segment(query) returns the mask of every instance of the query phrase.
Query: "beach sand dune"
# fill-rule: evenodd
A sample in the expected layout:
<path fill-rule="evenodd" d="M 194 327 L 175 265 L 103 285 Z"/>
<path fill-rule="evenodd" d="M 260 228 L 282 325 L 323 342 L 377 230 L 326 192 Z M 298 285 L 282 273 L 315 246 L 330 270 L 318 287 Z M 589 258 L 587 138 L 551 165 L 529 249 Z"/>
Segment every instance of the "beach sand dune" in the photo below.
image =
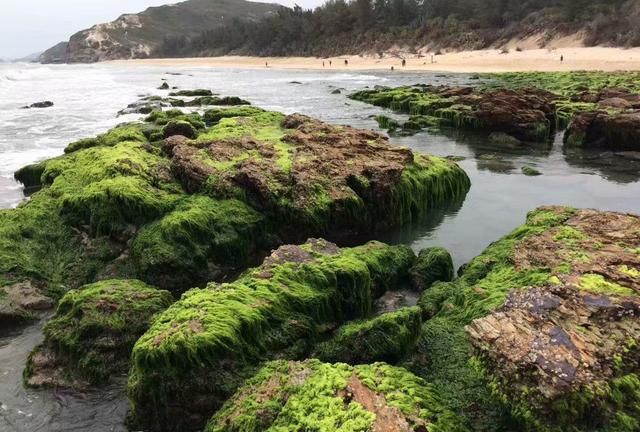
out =
<path fill-rule="evenodd" d="M 497 50 L 466 51 L 432 56 L 428 54 L 420 55 L 393 55 L 387 54 L 382 58 L 370 56 L 343 56 L 323 59 L 310 57 L 254 57 L 232 56 L 201 58 L 153 59 L 116 61 L 109 63 L 126 64 L 231 68 L 258 68 L 324 70 L 391 70 L 392 66 L 396 72 L 403 71 L 491 72 L 600 70 L 605 71 L 632 70 L 640 70 L 640 48 L 627 49 L 600 47 L 577 47 L 575 48 L 537 49 L 519 51 L 511 50 L 507 53 Z M 406 58 L 406 66 L 402 67 L 402 58 Z M 328 60 L 332 61 L 331 67 Z"/>

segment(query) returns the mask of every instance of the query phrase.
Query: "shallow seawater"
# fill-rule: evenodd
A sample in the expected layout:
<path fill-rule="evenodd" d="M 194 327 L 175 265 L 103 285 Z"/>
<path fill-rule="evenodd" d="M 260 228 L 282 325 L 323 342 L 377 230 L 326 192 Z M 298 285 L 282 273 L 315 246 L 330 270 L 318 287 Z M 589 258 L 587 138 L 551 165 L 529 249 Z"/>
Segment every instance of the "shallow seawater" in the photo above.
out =
<path fill-rule="evenodd" d="M 371 118 L 384 110 L 347 99 L 348 92 L 368 86 L 413 84 L 419 82 L 431 84 L 469 84 L 468 75 L 350 72 L 342 67 L 338 70 L 317 72 L 303 71 L 252 70 L 102 65 L 47 66 L 19 64 L 0 64 L 0 208 L 12 208 L 24 199 L 22 188 L 13 181 L 13 172 L 24 165 L 61 154 L 70 141 L 100 133 L 121 122 L 137 119 L 136 115 L 116 117 L 117 112 L 144 95 L 162 93 L 156 89 L 166 78 L 170 85 L 182 88 L 207 88 L 224 95 L 236 95 L 262 107 L 287 113 L 300 112 L 331 122 L 375 129 L 378 124 Z M 560 136 L 552 146 L 504 148 L 490 144 L 483 137 L 423 133 L 410 137 L 392 137 L 392 142 L 441 156 L 453 155 L 465 157 L 460 163 L 472 179 L 472 187 L 465 199 L 431 211 L 429 218 L 414 226 L 379 236 L 380 240 L 411 245 L 416 251 L 424 247 L 438 245 L 450 249 L 457 267 L 480 253 L 485 247 L 523 222 L 527 212 L 540 205 L 557 204 L 640 213 L 640 162 L 603 152 L 564 153 Z M 50 391 L 23 390 L 21 376 L 27 355 L 42 339 L 41 323 L 0 339 L 0 431 L 125 431 L 126 400 L 123 382 L 95 394 L 78 394 Z M 50 99 L 56 106 L 46 109 L 21 110 L 21 106 Z M 525 177 L 520 170 L 525 165 L 534 167 L 544 175 L 537 177 Z M 334 89 L 342 89 L 342 94 L 330 94 Z"/>

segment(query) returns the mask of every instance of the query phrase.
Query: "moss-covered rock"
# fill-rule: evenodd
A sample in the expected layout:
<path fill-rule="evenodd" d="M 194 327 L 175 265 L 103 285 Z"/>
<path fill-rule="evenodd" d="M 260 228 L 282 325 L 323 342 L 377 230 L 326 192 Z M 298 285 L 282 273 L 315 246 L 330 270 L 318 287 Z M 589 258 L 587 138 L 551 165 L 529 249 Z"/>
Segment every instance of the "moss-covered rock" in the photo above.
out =
<path fill-rule="evenodd" d="M 114 146 L 122 142 L 134 142 L 143 143 L 147 141 L 140 124 L 131 123 L 118 126 L 105 133 L 94 138 L 87 138 L 76 141 L 68 145 L 65 149 L 65 153 L 71 153 L 88 148 L 100 146 Z"/>
<path fill-rule="evenodd" d="M 381 127 L 393 131 L 405 132 L 414 128 L 448 127 L 485 132 L 492 143 L 519 147 L 523 141 L 545 141 L 550 139 L 556 131 L 568 128 L 564 138 L 566 146 L 592 148 L 605 148 L 613 150 L 636 150 L 638 141 L 640 106 L 640 88 L 637 83 L 637 72 L 602 73 L 598 72 L 572 72 L 568 73 L 524 73 L 486 74 L 482 83 L 476 87 L 452 87 L 419 85 L 394 88 L 380 87 L 351 94 L 352 98 L 413 116 L 403 125 L 385 116 L 379 116 Z"/>
<path fill-rule="evenodd" d="M 312 240 L 302 246 L 284 246 L 277 250 L 259 267 L 249 271 L 234 283 L 221 285 L 211 284 L 206 288 L 189 291 L 176 303 L 158 317 L 151 328 L 137 343 L 133 352 L 133 365 L 129 379 L 129 394 L 134 425 L 149 430 L 176 430 L 202 427 L 207 420 L 263 360 L 283 357 L 293 359 L 304 358 L 324 333 L 343 322 L 367 316 L 372 310 L 374 299 L 407 275 L 415 257 L 409 248 L 402 246 L 393 247 L 375 243 L 351 249 L 339 249 L 333 244 L 320 240 Z"/>
<path fill-rule="evenodd" d="M 640 324 L 637 311 L 640 304 L 640 282 L 634 269 L 640 268 L 640 218 L 632 215 L 554 207 L 540 208 L 528 216 L 527 223 L 490 247 L 466 267 L 461 277 L 453 283 L 440 283 L 424 293 L 419 303 L 427 317 L 415 352 L 405 364 L 434 385 L 449 408 L 464 415 L 477 431 L 507 428 L 536 431 L 605 431 L 634 430 L 640 396 L 637 386 Z"/>
<path fill-rule="evenodd" d="M 209 96 L 213 96 L 213 94 L 211 90 L 203 89 L 195 89 L 193 90 L 180 90 L 175 92 L 171 92 L 170 91 L 169 96 L 174 97 L 188 97 Z"/>
<path fill-rule="evenodd" d="M 383 314 L 370 319 L 348 323 L 340 327 L 329 340 L 318 345 L 312 356 L 326 362 L 339 362 L 355 365 L 382 361 L 390 363 L 396 363 L 411 351 L 419 335 L 422 322 L 421 318 L 422 310 L 418 307 L 410 307 Z"/>
<path fill-rule="evenodd" d="M 543 174 L 538 170 L 537 169 L 530 166 L 524 166 L 521 168 L 521 172 L 526 176 L 539 176 Z"/>
<path fill-rule="evenodd" d="M 331 126 L 303 116 L 289 116 L 246 106 L 211 110 L 205 115 L 209 128 L 198 113 L 185 113 L 179 110 L 153 111 L 143 123 L 127 123 L 96 137 L 69 145 L 66 154 L 21 171 L 19 179 L 42 188 L 29 202 L 14 210 L 0 211 L 0 284 L 30 280 L 59 297 L 65 290 L 106 278 L 137 278 L 177 293 L 235 274 L 278 244 L 301 242 L 312 236 L 370 236 L 373 230 L 409 224 L 428 214 L 433 206 L 465 196 L 470 180 L 458 166 L 449 161 L 392 147 L 380 134 L 345 127 Z"/>
<path fill-rule="evenodd" d="M 164 138 L 167 138 L 176 135 L 180 135 L 192 139 L 196 138 L 197 132 L 195 128 L 188 121 L 180 120 L 170 120 L 163 128 L 162 130 Z"/>
<path fill-rule="evenodd" d="M 152 316 L 170 306 L 173 300 L 169 292 L 159 290 L 135 280 L 106 280 L 70 291 L 60 301 L 56 314 L 44 327 L 45 342 L 30 355 L 25 374 L 25 381 L 32 386 L 72 386 L 82 383 L 97 384 L 105 382 L 113 375 L 120 375 L 128 369 L 130 353 L 136 340 L 148 329 Z"/>
<path fill-rule="evenodd" d="M 353 367 L 342 364 L 330 365 L 313 359 L 302 362 L 278 361 L 268 363 L 235 394 L 219 413 L 210 420 L 205 432 L 263 432 L 315 430 L 352 432 L 379 431 L 395 432 L 404 431 L 433 431 L 462 432 L 466 430 L 454 414 L 443 407 L 436 392 L 429 384 L 404 369 L 381 363 Z"/>
<path fill-rule="evenodd" d="M 433 247 L 424 249 L 420 251 L 416 263 L 410 271 L 413 283 L 416 288 L 422 291 L 429 288 L 432 284 L 438 281 L 447 282 L 453 280 L 454 276 L 453 259 L 447 250 L 439 247 Z"/>
<path fill-rule="evenodd" d="M 419 85 L 410 87 L 382 88 L 361 91 L 350 95 L 350 98 L 415 116 L 403 129 L 417 129 L 433 125 L 454 127 L 459 129 L 478 130 L 489 134 L 499 132 L 507 134 L 523 141 L 547 141 L 556 128 L 556 119 L 554 102 L 557 96 L 549 92 L 534 89 L 522 90 L 511 90 L 503 89 L 483 91 L 469 87 L 453 87 Z M 381 127 L 399 127 L 398 122 L 382 122 Z"/>

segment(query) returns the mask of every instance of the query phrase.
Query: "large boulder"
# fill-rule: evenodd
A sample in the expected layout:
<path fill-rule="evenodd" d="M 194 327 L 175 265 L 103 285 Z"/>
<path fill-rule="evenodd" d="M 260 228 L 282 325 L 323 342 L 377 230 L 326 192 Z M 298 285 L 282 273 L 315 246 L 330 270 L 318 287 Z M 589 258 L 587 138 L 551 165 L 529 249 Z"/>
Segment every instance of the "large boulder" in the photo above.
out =
<path fill-rule="evenodd" d="M 131 350 L 136 340 L 147 330 L 154 315 L 170 306 L 173 300 L 170 292 L 158 290 L 141 282 L 133 280 L 106 280 L 70 291 L 61 299 L 55 315 L 44 327 L 45 340 L 43 344 L 35 349 L 30 356 L 25 373 L 26 383 L 31 386 L 40 387 L 81 386 L 87 384 L 98 384 L 106 382 L 113 376 L 122 375 L 128 369 Z"/>
<path fill-rule="evenodd" d="M 184 294 L 180 300 L 156 318 L 152 327 L 137 342 L 132 355 L 133 364 L 129 379 L 132 426 L 150 431 L 171 430 L 188 430 L 202 428 L 208 419 L 264 359 L 284 358 L 293 359 L 305 358 L 326 334 L 345 321 L 366 317 L 372 312 L 374 299 L 406 277 L 415 257 L 408 247 L 373 243 L 350 249 L 341 249 L 323 240 L 311 240 L 302 246 L 284 246 L 273 252 L 260 267 L 250 270 L 234 283 L 221 285 L 211 284 L 206 289 L 194 289 Z"/>
<path fill-rule="evenodd" d="M 463 198 L 470 186 L 468 177 L 455 163 L 390 145 L 387 138 L 374 132 L 330 125 L 301 115 L 288 116 L 248 106 L 210 110 L 204 118 L 197 113 L 185 113 L 179 110 L 154 111 L 141 123 L 126 123 L 94 138 L 83 139 L 68 145 L 64 155 L 18 171 L 17 177 L 39 191 L 17 209 L 0 211 L 0 282 L 31 280 L 60 297 L 65 291 L 101 279 L 136 278 L 179 294 L 190 288 L 233 276 L 280 244 L 301 242 L 312 236 L 328 235 L 338 239 L 366 238 L 372 231 L 410 224 L 427 215 L 435 205 Z"/>
<path fill-rule="evenodd" d="M 440 431 L 447 432 L 463 432 L 467 430 L 456 415 L 441 405 L 436 389 L 404 369 L 381 363 L 351 367 L 343 364 L 327 364 L 313 359 L 302 362 L 278 361 L 268 363 L 238 391 L 210 421 L 205 429 L 206 432 L 224 432 L 301 431 L 314 430 L 352 432 L 372 431 L 378 432 Z"/>
<path fill-rule="evenodd" d="M 551 138 L 556 126 L 556 111 L 555 102 L 558 96 L 552 93 L 538 89 L 493 89 L 484 91 L 469 87 L 423 86 L 384 88 L 362 91 L 352 94 L 351 98 L 411 115 L 440 119 L 440 122 L 428 121 L 427 125 L 451 126 L 459 129 L 476 130 L 489 134 L 496 133 L 504 133 L 520 141 L 545 141 Z M 423 126 L 418 122 L 413 122 L 418 129 Z M 390 126 L 398 127 L 397 123 L 389 123 Z"/>
<path fill-rule="evenodd" d="M 619 151 L 635 151 L 640 149 L 640 111 L 598 111 L 596 112 L 587 112 L 577 115 L 571 123 L 565 134 L 564 140 L 567 146 L 585 148 L 595 148 Z"/>
<path fill-rule="evenodd" d="M 531 213 L 526 224 L 492 245 L 465 268 L 460 278 L 451 283 L 440 283 L 424 293 L 419 303 L 427 317 L 416 350 L 404 363 L 442 391 L 441 395 L 448 407 L 465 414 L 467 421 L 481 430 L 494 430 L 499 425 L 519 422 L 519 430 L 552 431 L 637 430 L 640 398 L 640 353 L 638 341 L 640 332 L 640 217 L 634 215 L 547 206 Z M 511 416 L 505 418 L 505 406 Z"/>

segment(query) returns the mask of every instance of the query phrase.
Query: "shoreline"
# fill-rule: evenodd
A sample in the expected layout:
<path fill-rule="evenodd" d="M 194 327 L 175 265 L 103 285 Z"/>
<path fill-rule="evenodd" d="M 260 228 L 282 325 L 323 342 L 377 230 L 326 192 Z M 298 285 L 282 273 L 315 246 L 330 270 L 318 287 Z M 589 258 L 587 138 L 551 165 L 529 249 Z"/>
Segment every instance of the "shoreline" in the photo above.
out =
<path fill-rule="evenodd" d="M 433 56 L 433 64 L 431 55 L 396 55 L 386 54 L 381 58 L 370 56 L 341 56 L 324 59 L 312 57 L 266 57 L 234 56 L 191 58 L 176 58 L 116 60 L 103 63 L 111 65 L 198 67 L 290 70 L 314 70 L 331 72 L 358 71 L 391 71 L 392 65 L 395 72 L 456 72 L 461 73 L 538 72 L 589 71 L 640 71 L 640 48 L 573 47 L 571 48 L 539 49 L 518 51 L 512 50 L 505 54 L 496 49 L 450 53 Z M 402 68 L 401 61 L 404 56 L 407 65 Z M 561 55 L 565 61 L 560 61 Z M 348 60 L 348 66 L 343 62 Z"/>

